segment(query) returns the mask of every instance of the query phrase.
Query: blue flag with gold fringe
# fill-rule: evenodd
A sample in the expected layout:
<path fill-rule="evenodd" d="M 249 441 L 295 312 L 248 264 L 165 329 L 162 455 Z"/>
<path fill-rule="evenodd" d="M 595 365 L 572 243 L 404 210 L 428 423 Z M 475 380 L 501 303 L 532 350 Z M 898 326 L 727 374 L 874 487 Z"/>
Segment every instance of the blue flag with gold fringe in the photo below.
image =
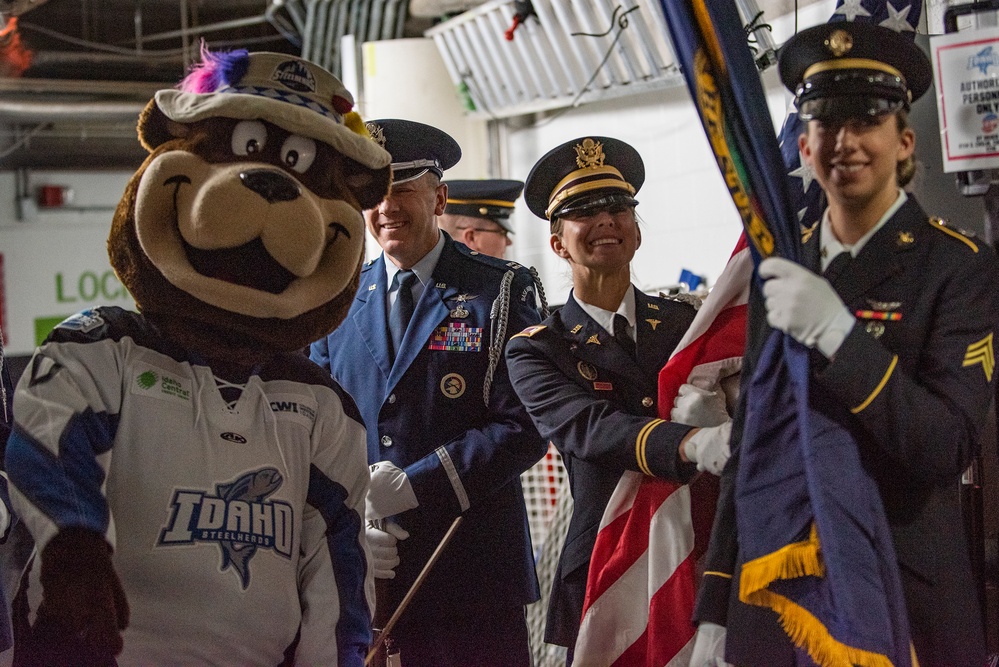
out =
<path fill-rule="evenodd" d="M 854 438 L 838 424 L 809 407 L 809 351 L 789 337 L 773 330 L 763 347 L 748 392 L 747 411 L 736 483 L 736 507 L 739 538 L 740 601 L 774 610 L 785 632 L 801 653 L 819 665 L 912 666 L 905 604 L 892 541 L 876 484 L 863 468 Z M 774 135 L 766 99 L 738 12 L 732 0 L 661 0 L 677 56 L 716 159 L 742 218 L 757 261 L 773 254 L 797 261 L 801 260 L 801 237 L 812 230 L 821 213 L 821 191 L 797 153 L 797 138 L 803 128 L 793 109 L 782 129 L 780 144 Z M 918 20 L 918 9 L 897 10 L 884 1 L 840 0 L 833 20 L 874 19 L 883 24 Z M 768 655 L 739 655 L 733 659 L 750 664 L 768 664 Z M 753 632 L 752 628 L 728 627 L 728 633 Z"/>

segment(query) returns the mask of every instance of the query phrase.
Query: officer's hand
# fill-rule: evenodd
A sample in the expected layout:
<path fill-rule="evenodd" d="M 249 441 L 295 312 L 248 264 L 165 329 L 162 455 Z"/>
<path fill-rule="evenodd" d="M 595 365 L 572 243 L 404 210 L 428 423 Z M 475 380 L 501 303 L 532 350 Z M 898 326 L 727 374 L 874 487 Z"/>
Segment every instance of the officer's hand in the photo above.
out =
<path fill-rule="evenodd" d="M 768 321 L 771 326 L 787 333 L 808 348 L 817 348 L 826 358 L 832 358 L 854 325 L 856 319 L 847 309 L 828 281 L 796 263 L 783 258 L 771 257 L 762 261 L 759 267 L 759 276 L 767 280 L 763 286 Z"/>
<path fill-rule="evenodd" d="M 384 522 L 383 530 L 377 526 L 378 522 L 368 521 L 366 525 L 366 536 L 373 558 L 373 573 L 375 578 L 384 579 L 391 579 L 395 577 L 394 568 L 400 564 L 397 545 L 398 541 L 409 538 L 409 533 L 398 525 L 390 521 Z"/>
<path fill-rule="evenodd" d="M 679 390 L 670 414 L 671 421 L 692 426 L 703 427 L 717 426 L 729 420 L 729 416 L 726 407 L 726 398 L 724 392 L 719 389 L 715 391 L 706 390 L 691 384 L 683 384 Z"/>
<path fill-rule="evenodd" d="M 697 469 L 716 475 L 720 475 L 730 455 L 729 441 L 731 432 L 731 421 L 728 421 L 718 426 L 697 429 L 688 436 L 683 444 L 684 454 L 688 460 L 697 464 Z"/>
<path fill-rule="evenodd" d="M 395 515 L 408 510 L 416 508 L 419 504 L 408 478 L 404 471 L 388 461 L 382 461 L 369 466 L 371 481 L 366 498 L 365 519 L 370 520 L 376 520 Z"/>
<path fill-rule="evenodd" d="M 703 622 L 698 625 L 689 667 L 725 667 L 724 655 L 726 627 L 712 623 Z"/>

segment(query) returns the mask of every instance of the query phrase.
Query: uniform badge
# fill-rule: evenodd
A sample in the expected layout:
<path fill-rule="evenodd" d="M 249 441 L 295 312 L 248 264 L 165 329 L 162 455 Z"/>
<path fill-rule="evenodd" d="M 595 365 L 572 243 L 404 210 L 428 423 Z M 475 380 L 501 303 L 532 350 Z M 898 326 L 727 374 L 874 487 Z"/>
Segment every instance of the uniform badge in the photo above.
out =
<path fill-rule="evenodd" d="M 466 384 L 464 379 L 459 373 L 449 373 L 443 377 L 440 383 L 440 388 L 443 394 L 447 397 L 453 399 L 461 397 L 464 393 L 466 388 Z"/>
<path fill-rule="evenodd" d="M 814 232 L 817 228 L 819 223 L 818 220 L 809 227 L 807 227 L 803 224 L 799 223 L 800 230 L 801 234 L 801 243 L 806 245 L 811 238 Z M 825 249 L 822 250 L 825 252 Z"/>
<path fill-rule="evenodd" d="M 612 382 L 594 382 L 593 385 L 594 390 L 601 391 L 609 391 L 613 390 Z"/>
<path fill-rule="evenodd" d="M 901 302 L 894 302 L 884 301 L 884 302 L 871 299 L 866 300 L 872 309 L 877 310 L 887 310 L 885 311 L 897 310 L 902 305 Z"/>
<path fill-rule="evenodd" d="M 660 309 L 658 305 L 656 304 L 649 303 L 648 305 L 647 303 L 648 308 L 654 310 L 659 311 Z"/>
<path fill-rule="evenodd" d="M 912 233 L 908 231 L 899 231 L 897 239 L 897 244 L 900 248 L 914 243 L 914 237 Z"/>
<path fill-rule="evenodd" d="M 368 291 L 373 291 L 377 288 L 377 284 L 373 284 L 369 286 Z"/>
<path fill-rule="evenodd" d="M 855 317 L 859 319 L 869 320 L 892 321 L 900 321 L 902 318 L 902 313 L 897 311 L 877 310 L 855 310 Z"/>
<path fill-rule="evenodd" d="M 584 361 L 579 361 L 577 364 L 577 369 L 580 374 L 585 380 L 592 381 L 596 380 L 597 376 L 598 376 L 596 368 L 590 364 Z"/>
<path fill-rule="evenodd" d="M 967 367 L 981 364 L 983 368 L 987 381 L 991 381 L 994 365 L 993 340 L 993 334 L 989 333 L 986 337 L 968 346 L 962 365 L 962 367 Z"/>
<path fill-rule="evenodd" d="M 471 327 L 462 322 L 451 322 L 446 325 L 438 327 L 432 335 L 428 346 L 428 350 L 458 352 L 479 352 L 482 348 L 482 327 Z"/>
<path fill-rule="evenodd" d="M 464 304 L 478 297 L 477 295 L 459 294 L 456 298 L 457 304 L 455 308 L 450 311 L 450 317 L 454 319 L 463 319 L 469 316 L 470 312 L 464 306 Z"/>
<path fill-rule="evenodd" d="M 876 339 L 883 335 L 885 328 L 884 323 L 879 321 L 869 321 L 865 328 L 866 332 Z"/>
<path fill-rule="evenodd" d="M 444 289 L 448 286 L 443 282 L 439 282 L 434 286 L 438 289 Z"/>
<path fill-rule="evenodd" d="M 599 339 L 597 334 L 594 334 L 587 339 L 586 343 L 589 344 L 595 344 L 600 345 L 601 343 Z"/>
<path fill-rule="evenodd" d="M 546 325 L 534 325 L 526 328 L 520 332 L 510 338 L 523 337 L 532 337 L 538 332 L 547 328 Z"/>
<path fill-rule="evenodd" d="M 649 323 L 654 331 L 655 331 L 657 326 L 662 321 L 655 319 L 650 318 L 645 320 L 645 321 Z"/>
<path fill-rule="evenodd" d="M 582 324 L 576 324 L 571 331 L 571 333 L 575 334 L 579 332 L 582 328 Z"/>

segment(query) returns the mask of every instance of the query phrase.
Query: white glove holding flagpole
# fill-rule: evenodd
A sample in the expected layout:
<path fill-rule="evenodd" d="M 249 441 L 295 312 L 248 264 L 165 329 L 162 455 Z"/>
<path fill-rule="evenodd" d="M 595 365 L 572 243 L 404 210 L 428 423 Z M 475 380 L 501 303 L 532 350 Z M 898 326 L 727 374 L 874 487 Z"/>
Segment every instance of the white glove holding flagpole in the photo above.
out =
<path fill-rule="evenodd" d="M 698 626 L 695 637 L 695 641 L 689 665 L 693 667 L 727 667 L 728 663 L 724 662 L 724 654 L 726 630 L 724 626 L 706 622 L 702 622 Z"/>
<path fill-rule="evenodd" d="M 370 521 L 390 517 L 419 506 L 415 493 L 405 472 L 389 461 L 381 461 L 369 466 L 371 477 L 369 489 L 366 497 L 365 518 Z"/>
<path fill-rule="evenodd" d="M 831 359 L 853 327 L 855 319 L 826 279 L 787 259 L 771 256 L 759 264 L 759 275 L 766 280 L 762 287 L 767 313 L 767 321 L 771 326 L 788 334 L 807 347 L 818 349 L 826 358 Z"/>
<path fill-rule="evenodd" d="M 372 568 L 374 577 L 380 579 L 391 579 L 395 577 L 394 569 L 399 565 L 400 561 L 398 554 L 398 541 L 409 538 L 409 533 L 397 524 L 389 521 L 384 522 L 368 521 L 366 525 L 366 538 L 373 557 L 373 564 Z"/>
<path fill-rule="evenodd" d="M 706 471 L 719 477 L 731 453 L 729 444 L 732 422 L 730 420 L 718 426 L 697 429 L 683 442 L 684 454 L 688 460 L 697 464 L 697 470 Z"/>
<path fill-rule="evenodd" d="M 726 406 L 726 395 L 719 389 L 712 391 L 698 387 L 692 384 L 684 384 L 679 388 L 670 417 L 671 422 L 700 427 L 709 427 L 721 425 L 730 419 Z"/>

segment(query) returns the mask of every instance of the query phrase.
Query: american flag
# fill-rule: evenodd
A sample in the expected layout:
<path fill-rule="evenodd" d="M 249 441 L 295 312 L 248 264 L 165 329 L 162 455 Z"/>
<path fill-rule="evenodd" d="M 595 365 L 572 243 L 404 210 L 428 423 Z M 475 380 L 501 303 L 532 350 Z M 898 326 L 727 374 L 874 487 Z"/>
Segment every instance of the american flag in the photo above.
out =
<path fill-rule="evenodd" d="M 583 618 L 575 649 L 574 665 L 586 667 L 688 665 L 694 632 L 691 623 L 696 581 L 695 562 L 706 546 L 717 489 L 714 478 L 705 474 L 685 486 L 631 472 L 624 473 L 602 518 L 591 561 Z M 748 290 L 753 264 L 746 239 L 743 235 L 725 268 L 659 377 L 659 416 L 666 420 L 681 384 L 691 382 L 703 387 L 715 386 L 721 378 L 738 372 L 744 347 Z"/>

